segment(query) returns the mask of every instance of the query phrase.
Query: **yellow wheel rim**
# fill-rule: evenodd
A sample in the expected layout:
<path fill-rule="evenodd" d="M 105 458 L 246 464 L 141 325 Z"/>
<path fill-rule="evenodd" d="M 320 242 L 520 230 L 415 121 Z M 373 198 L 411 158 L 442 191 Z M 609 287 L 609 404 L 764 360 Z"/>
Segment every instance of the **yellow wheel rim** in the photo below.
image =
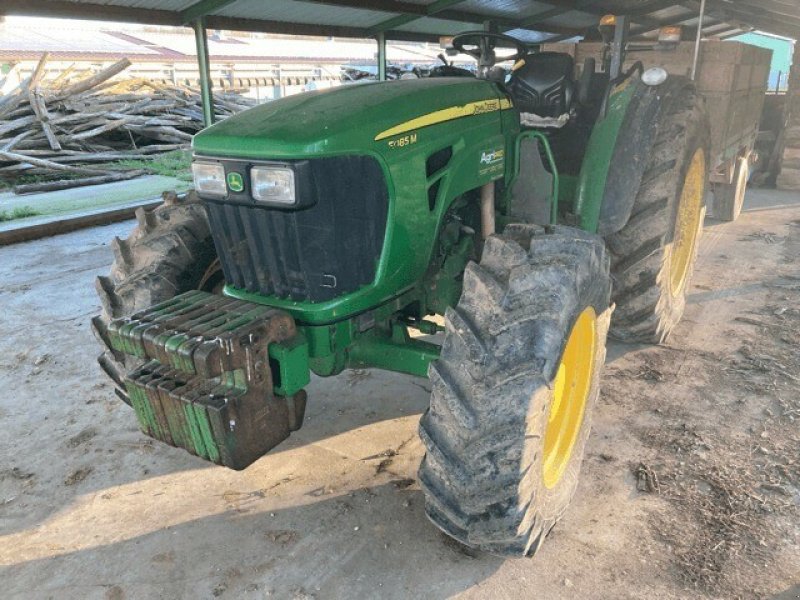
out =
<path fill-rule="evenodd" d="M 672 250 L 670 261 L 670 291 L 673 296 L 677 296 L 684 290 L 689 272 L 696 245 L 702 212 L 702 206 L 704 199 L 706 168 L 705 152 L 700 148 L 693 157 L 685 179 L 679 204 L 673 237 Z"/>
<path fill-rule="evenodd" d="M 543 471 L 544 484 L 548 489 L 556 486 L 562 478 L 570 459 L 581 428 L 593 377 L 596 342 L 596 313 L 590 306 L 578 318 L 571 332 L 555 377 L 553 398 L 551 404 L 544 438 Z"/>

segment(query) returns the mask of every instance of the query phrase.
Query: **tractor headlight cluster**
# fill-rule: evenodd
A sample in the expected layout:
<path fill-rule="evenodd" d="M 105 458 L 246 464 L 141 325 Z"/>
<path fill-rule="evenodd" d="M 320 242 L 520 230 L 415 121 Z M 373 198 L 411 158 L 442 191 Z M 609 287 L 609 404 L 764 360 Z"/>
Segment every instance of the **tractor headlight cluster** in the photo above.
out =
<path fill-rule="evenodd" d="M 198 157 L 192 164 L 192 168 L 195 190 L 200 196 L 210 200 L 223 200 L 235 204 L 250 205 L 254 204 L 269 207 L 292 210 L 309 207 L 317 201 L 313 193 L 312 176 L 308 160 L 303 160 L 290 163 L 265 162 L 253 164 L 243 161 L 222 159 L 218 160 Z"/>
<path fill-rule="evenodd" d="M 272 166 L 254 166 L 250 172 L 252 198 L 258 202 L 273 203 L 291 205 L 295 204 L 296 196 L 294 170 L 288 167 Z"/>
<path fill-rule="evenodd" d="M 225 170 L 222 164 L 217 163 L 195 162 L 192 165 L 192 170 L 195 189 L 198 194 L 221 198 L 227 196 L 227 190 Z"/>

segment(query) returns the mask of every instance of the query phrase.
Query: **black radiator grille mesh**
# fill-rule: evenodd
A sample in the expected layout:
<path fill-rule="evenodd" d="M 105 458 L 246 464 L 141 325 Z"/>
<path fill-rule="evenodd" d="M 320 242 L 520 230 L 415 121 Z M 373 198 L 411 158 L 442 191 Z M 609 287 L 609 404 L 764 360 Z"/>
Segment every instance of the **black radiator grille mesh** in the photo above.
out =
<path fill-rule="evenodd" d="M 212 232 L 227 284 L 251 292 L 313 302 L 328 300 L 353 291 L 373 281 L 383 244 L 388 210 L 388 190 L 380 164 L 371 157 L 349 156 L 309 160 L 307 184 L 312 191 L 314 204 L 307 208 L 287 210 L 258 206 L 251 202 L 206 200 Z M 239 162 L 225 161 L 226 170 L 248 171 L 249 165 Z"/>

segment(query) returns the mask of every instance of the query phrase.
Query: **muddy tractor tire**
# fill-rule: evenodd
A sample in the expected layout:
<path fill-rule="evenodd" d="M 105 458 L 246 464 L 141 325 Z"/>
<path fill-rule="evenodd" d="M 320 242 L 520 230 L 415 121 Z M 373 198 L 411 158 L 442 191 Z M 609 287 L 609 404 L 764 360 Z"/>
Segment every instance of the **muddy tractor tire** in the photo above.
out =
<path fill-rule="evenodd" d="M 708 171 L 710 127 L 703 100 L 693 87 L 687 87 L 661 114 L 657 137 L 628 222 L 621 231 L 606 238 L 612 261 L 613 292 L 612 301 L 616 305 L 609 335 L 624 342 L 649 343 L 664 343 L 684 314 L 686 293 L 696 260 L 699 241 L 705 214 L 705 198 L 708 187 Z"/>
<path fill-rule="evenodd" d="M 444 532 L 467 546 L 503 556 L 532 555 L 565 511 L 575 491 L 605 355 L 605 341 L 610 317 L 609 300 L 611 289 L 608 258 L 602 238 L 566 226 L 546 231 L 534 225 L 509 225 L 503 233 L 487 239 L 480 264 L 470 263 L 465 272 L 463 293 L 457 307 L 447 309 L 445 336 L 440 358 L 428 369 L 432 384 L 431 404 L 420 421 L 420 434 L 427 451 L 418 472 L 428 516 Z"/>
<path fill-rule="evenodd" d="M 741 213 L 745 199 L 750 172 L 750 163 L 749 156 L 741 156 L 736 159 L 733 175 L 733 180 L 731 184 L 717 184 L 713 186 L 714 200 L 713 217 L 719 220 L 730 222 L 736 221 Z"/>
<path fill-rule="evenodd" d="M 190 193 L 181 200 L 174 194 L 166 194 L 164 203 L 150 212 L 140 208 L 136 211 L 137 225 L 127 239 L 114 238 L 111 243 L 114 259 L 109 276 L 99 276 L 96 281 L 96 289 L 102 308 L 101 314 L 92 320 L 92 329 L 102 348 L 98 361 L 102 369 L 116 385 L 116 394 L 130 405 L 124 385 L 124 375 L 143 362 L 117 352 L 111 347 L 107 331 L 109 323 L 114 319 L 130 315 L 185 292 L 196 289 L 212 291 L 221 284 L 221 276 L 205 210 L 194 194 Z"/>

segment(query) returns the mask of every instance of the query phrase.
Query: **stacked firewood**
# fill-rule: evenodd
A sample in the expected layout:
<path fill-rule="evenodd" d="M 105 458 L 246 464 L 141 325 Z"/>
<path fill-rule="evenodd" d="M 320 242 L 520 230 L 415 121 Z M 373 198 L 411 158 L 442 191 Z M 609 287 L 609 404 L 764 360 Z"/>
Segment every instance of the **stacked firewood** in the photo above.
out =
<path fill-rule="evenodd" d="M 13 184 L 23 175 L 32 175 L 36 182 L 14 186 L 18 193 L 59 189 L 129 179 L 143 174 L 147 170 L 123 168 L 114 161 L 149 158 L 161 153 L 188 148 L 193 135 L 204 127 L 200 92 L 186 87 L 156 83 L 141 78 L 119 79 L 118 75 L 131 65 L 124 59 L 96 73 L 73 81 L 68 70 L 48 82 L 44 77 L 47 57 L 45 53 L 32 74 L 7 95 L 0 95 L 0 178 Z M 255 101 L 233 92 L 214 92 L 214 107 L 217 118 L 221 119 L 254 105 Z"/>

